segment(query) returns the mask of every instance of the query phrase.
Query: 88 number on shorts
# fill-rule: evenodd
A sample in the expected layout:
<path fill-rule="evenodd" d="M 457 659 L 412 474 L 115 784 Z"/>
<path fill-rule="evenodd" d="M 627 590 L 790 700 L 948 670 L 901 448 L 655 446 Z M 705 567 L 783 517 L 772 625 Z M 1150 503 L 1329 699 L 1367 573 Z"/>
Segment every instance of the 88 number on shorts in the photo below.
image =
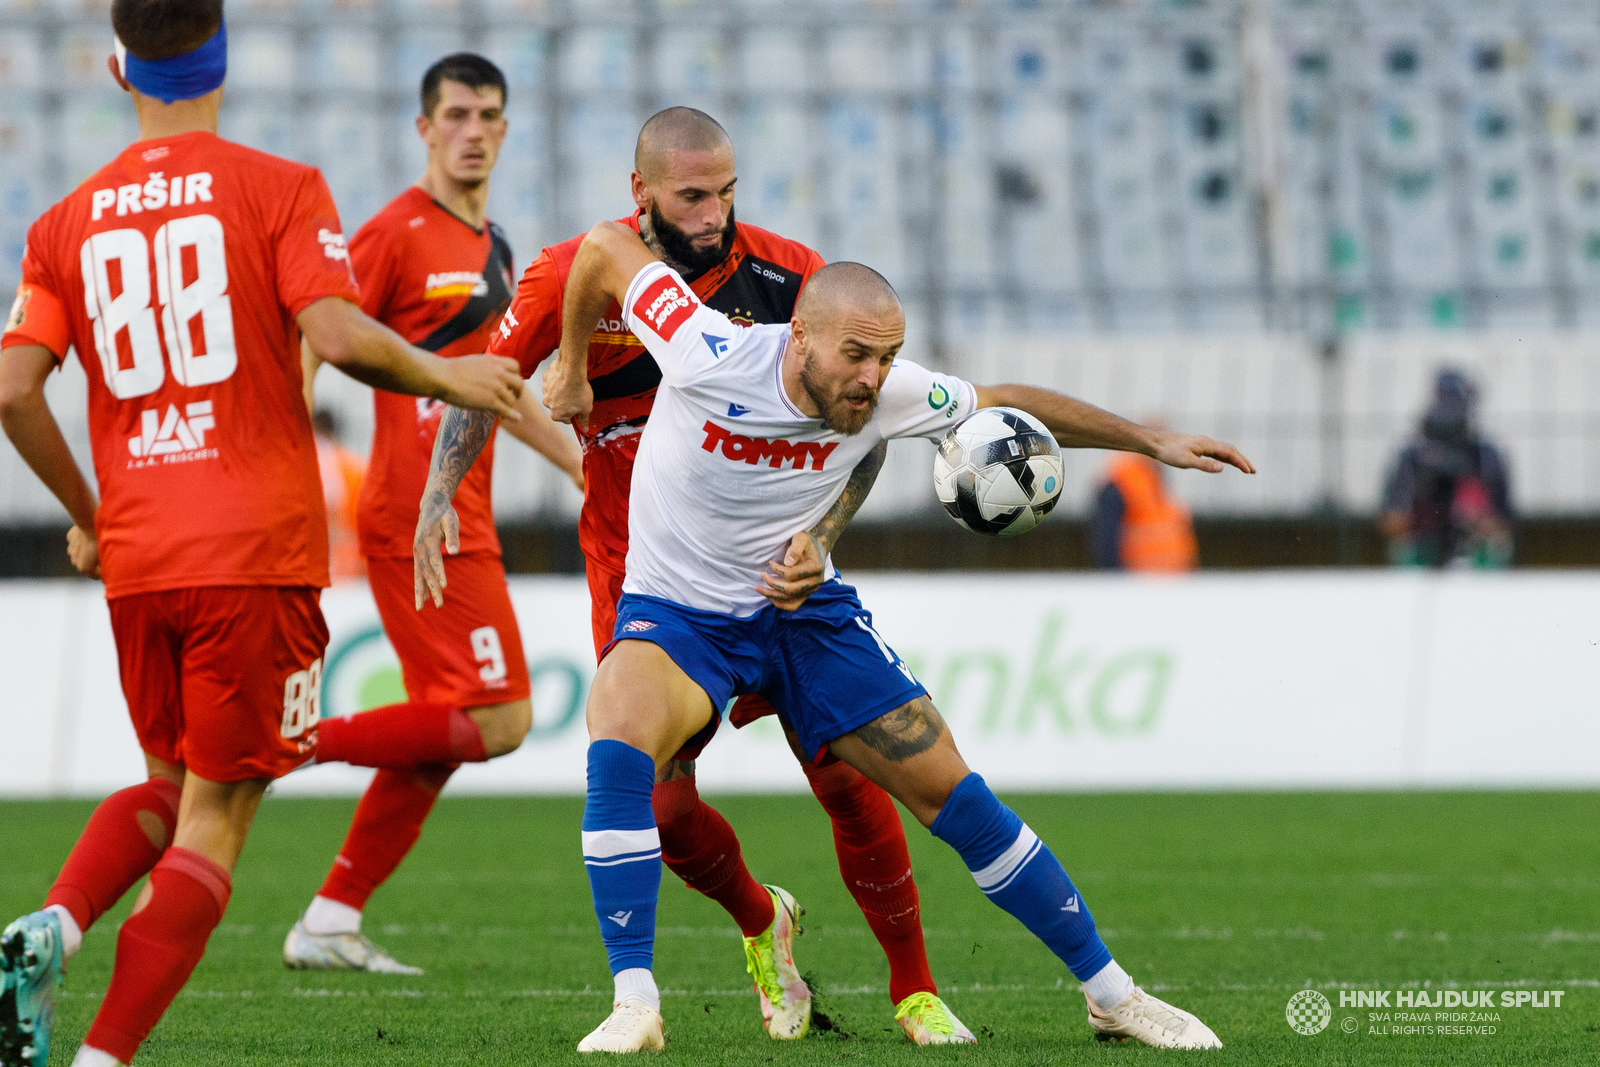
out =
<path fill-rule="evenodd" d="M 291 673 L 285 682 L 283 715 L 280 733 L 284 739 L 297 738 L 321 719 L 321 690 L 322 658 L 317 658 L 307 669 Z"/>

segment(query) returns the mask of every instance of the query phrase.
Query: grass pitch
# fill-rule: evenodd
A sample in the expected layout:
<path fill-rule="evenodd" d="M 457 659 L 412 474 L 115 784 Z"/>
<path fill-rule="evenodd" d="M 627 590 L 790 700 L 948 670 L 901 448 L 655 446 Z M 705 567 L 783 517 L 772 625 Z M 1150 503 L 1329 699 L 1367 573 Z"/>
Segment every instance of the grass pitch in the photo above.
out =
<path fill-rule="evenodd" d="M 977 1047 L 915 1049 L 893 1024 L 884 959 L 837 876 L 827 821 L 810 797 L 716 799 L 741 834 L 753 873 L 792 889 L 809 911 L 796 954 L 830 1023 L 794 1045 L 774 1043 L 763 1034 L 735 929 L 716 906 L 664 875 L 656 960 L 670 1039 L 664 1062 L 725 1065 L 926 1064 L 992 1065 L 1170 1063 L 1574 1064 L 1600 1062 L 1600 794 L 1422 794 L 1015 796 L 1007 798 L 1066 862 L 1116 955 L 1140 983 L 1202 1016 L 1227 1044 L 1221 1053 L 1170 1053 L 1092 1040 L 1078 989 L 1058 961 L 978 892 L 956 856 L 914 824 L 908 827 L 934 971 L 951 1006 L 981 1038 Z M 440 804 L 415 852 L 369 907 L 366 931 L 402 960 L 427 967 L 425 978 L 287 972 L 278 953 L 286 931 L 315 889 L 342 838 L 354 801 L 267 799 L 237 873 L 230 910 L 193 977 L 141 1053 L 139 1064 L 593 1064 L 572 1050 L 609 1009 L 610 982 L 578 851 L 578 799 L 447 799 Z M 1394 1023 L 1339 1004 L 1339 988 L 1431 989 L 1564 990 L 1560 1008 L 1494 1008 L 1493 1034 L 1396 1034 Z M 0 803 L 0 922 L 36 907 L 92 805 L 80 802 Z M 70 969 L 51 1063 L 67 1064 L 108 984 L 117 927 L 134 893 L 92 931 Z M 1332 1000 L 1332 1025 L 1312 1037 L 1291 1031 L 1284 1016 L 1288 997 L 1309 986 Z"/>

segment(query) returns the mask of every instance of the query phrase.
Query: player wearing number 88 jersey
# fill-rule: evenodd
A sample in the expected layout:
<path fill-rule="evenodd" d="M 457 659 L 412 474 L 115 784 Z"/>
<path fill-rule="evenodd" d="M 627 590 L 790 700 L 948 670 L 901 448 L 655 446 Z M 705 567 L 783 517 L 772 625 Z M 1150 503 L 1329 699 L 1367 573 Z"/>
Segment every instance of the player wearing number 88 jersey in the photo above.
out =
<path fill-rule="evenodd" d="M 20 290 L 0 343 L 0 420 L 10 440 L 74 518 L 68 548 L 79 570 L 104 577 L 125 695 L 151 779 L 108 797 L 95 811 L 40 911 L 21 917 L 0 933 L 0 1067 L 47 1059 L 54 988 L 85 930 L 147 872 L 150 880 L 120 932 L 112 981 L 75 1062 L 95 1066 L 128 1062 L 186 980 L 228 903 L 232 869 L 266 784 L 328 748 L 317 727 L 316 678 L 328 636 L 317 597 L 327 582 L 327 535 L 310 421 L 300 394 L 300 333 L 341 369 L 384 388 L 511 414 L 522 386 L 512 363 L 482 357 L 445 361 L 412 346 L 361 313 L 337 214 L 322 177 L 313 169 L 223 141 L 215 133 L 227 52 L 220 0 L 112 0 L 118 52 L 107 63 L 139 115 L 140 139 L 39 219 L 30 230 Z M 100 504 L 77 466 L 44 399 L 44 382 L 73 347 L 88 376 L 89 422 Z M 449 710 L 425 707 L 400 713 L 449 723 Z"/>

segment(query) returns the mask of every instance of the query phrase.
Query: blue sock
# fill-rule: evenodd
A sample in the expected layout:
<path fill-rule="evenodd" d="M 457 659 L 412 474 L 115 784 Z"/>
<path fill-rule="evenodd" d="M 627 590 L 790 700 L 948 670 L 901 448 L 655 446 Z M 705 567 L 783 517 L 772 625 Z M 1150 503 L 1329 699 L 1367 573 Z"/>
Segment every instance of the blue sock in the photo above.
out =
<path fill-rule="evenodd" d="M 629 968 L 653 968 L 653 944 L 661 874 L 660 841 L 651 803 L 655 774 L 654 760 L 641 751 L 614 739 L 592 742 L 588 750 L 587 794 L 582 823 L 583 853 L 595 907 L 613 975 Z"/>
<path fill-rule="evenodd" d="M 979 774 L 971 773 L 955 788 L 930 828 L 932 833 L 957 851 L 986 895 L 1023 924 L 1061 958 L 1080 981 L 1090 979 L 1111 961 L 1111 952 L 1099 936 L 1089 910 L 1059 861 L 1020 818 L 995 797 Z"/>

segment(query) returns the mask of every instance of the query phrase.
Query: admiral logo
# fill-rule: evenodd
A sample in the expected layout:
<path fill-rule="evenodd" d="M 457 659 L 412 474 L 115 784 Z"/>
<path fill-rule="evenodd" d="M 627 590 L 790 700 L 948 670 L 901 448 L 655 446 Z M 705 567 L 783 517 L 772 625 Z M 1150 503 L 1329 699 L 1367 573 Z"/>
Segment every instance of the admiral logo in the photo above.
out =
<path fill-rule="evenodd" d="M 699 302 L 690 293 L 686 293 L 669 273 L 660 277 L 646 289 L 636 301 L 633 308 L 634 315 L 646 322 L 663 341 L 671 341 L 678 328 L 693 315 L 693 306 Z"/>
<path fill-rule="evenodd" d="M 739 418 L 749 413 L 750 409 L 741 405 L 730 402 L 728 409 L 728 416 L 732 418 Z"/>
<path fill-rule="evenodd" d="M 209 400 L 187 404 L 182 416 L 175 405 L 169 405 L 163 418 L 156 408 L 141 411 L 141 432 L 128 440 L 129 451 L 135 459 L 151 459 L 155 457 L 180 457 L 175 459 L 164 459 L 163 462 L 179 462 L 217 457 L 218 449 L 205 449 L 205 432 L 215 427 L 212 404 Z"/>
<path fill-rule="evenodd" d="M 702 337 L 715 358 L 720 358 L 728 353 L 729 345 L 728 339 L 702 333 Z"/>
<path fill-rule="evenodd" d="M 424 299 L 438 299 L 462 296 L 480 297 L 487 295 L 490 288 L 480 272 L 460 271 L 433 273 L 429 274 L 425 283 Z"/>
<path fill-rule="evenodd" d="M 809 459 L 812 470 L 823 471 L 827 459 L 840 443 L 801 442 L 793 443 L 781 440 L 771 440 L 732 433 L 708 420 L 703 427 L 707 435 L 702 447 L 706 452 L 714 452 L 720 446 L 723 456 L 731 460 L 741 461 L 753 466 L 765 460 L 774 470 L 789 463 L 794 470 L 804 470 Z"/>
<path fill-rule="evenodd" d="M 323 246 L 324 255 L 331 260 L 348 262 L 348 253 L 344 234 L 332 232 L 324 227 L 318 230 L 317 239 Z"/>
<path fill-rule="evenodd" d="M 91 221 L 99 221 L 106 212 L 114 207 L 117 217 L 170 207 L 186 206 L 213 200 L 211 189 L 213 179 L 209 171 L 166 178 L 163 172 L 152 172 L 145 183 L 132 183 L 116 187 L 94 190 L 91 195 Z"/>

